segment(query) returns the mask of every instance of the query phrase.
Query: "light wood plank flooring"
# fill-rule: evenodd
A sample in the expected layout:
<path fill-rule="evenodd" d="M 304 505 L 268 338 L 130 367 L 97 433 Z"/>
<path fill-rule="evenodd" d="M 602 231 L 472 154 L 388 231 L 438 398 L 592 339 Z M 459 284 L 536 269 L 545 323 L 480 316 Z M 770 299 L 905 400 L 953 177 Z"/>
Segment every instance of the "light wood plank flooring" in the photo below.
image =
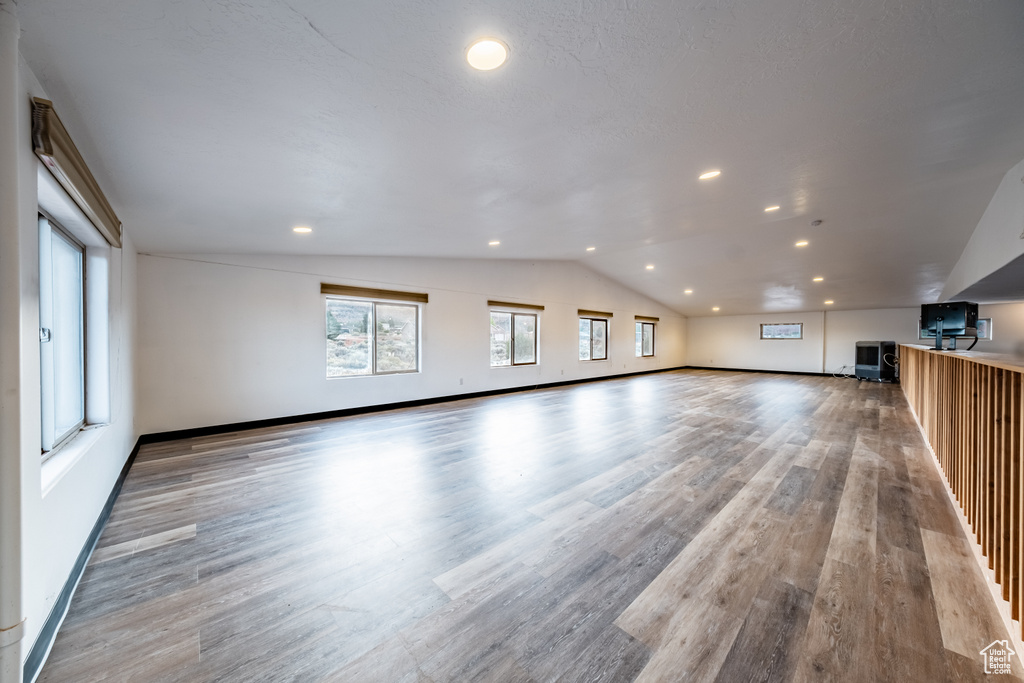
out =
<path fill-rule="evenodd" d="M 1007 634 L 899 387 L 828 378 L 690 370 L 144 446 L 79 587 L 40 681 L 818 681 L 906 681 L 987 680 L 979 650 Z"/>

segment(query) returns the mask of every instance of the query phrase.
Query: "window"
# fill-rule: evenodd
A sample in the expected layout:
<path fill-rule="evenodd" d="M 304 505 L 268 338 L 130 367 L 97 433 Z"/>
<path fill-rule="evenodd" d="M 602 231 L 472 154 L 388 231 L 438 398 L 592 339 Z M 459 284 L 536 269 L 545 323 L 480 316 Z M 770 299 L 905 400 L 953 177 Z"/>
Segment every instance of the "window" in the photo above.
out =
<path fill-rule="evenodd" d="M 41 392 L 42 452 L 49 452 L 78 432 L 85 422 L 86 397 L 85 334 L 85 247 L 44 215 L 39 215 L 40 256 L 40 291 L 39 306 L 40 328 L 40 388 Z"/>
<path fill-rule="evenodd" d="M 419 305 L 415 304 L 335 298 L 328 297 L 326 303 L 327 377 L 334 377 L 417 372 L 419 356 Z"/>
<path fill-rule="evenodd" d="M 598 318 L 580 317 L 579 322 L 579 360 L 607 360 L 607 337 L 608 319 Z"/>
<path fill-rule="evenodd" d="M 760 339 L 802 339 L 802 323 L 773 323 L 769 324 L 760 324 Z"/>
<path fill-rule="evenodd" d="M 490 345 L 491 367 L 537 364 L 537 315 L 533 313 L 507 312 L 491 310 L 490 315 Z"/>
<path fill-rule="evenodd" d="M 636 349 L 635 357 L 650 357 L 654 356 L 654 332 L 655 324 L 652 322 L 637 320 L 636 325 L 635 341 Z"/>

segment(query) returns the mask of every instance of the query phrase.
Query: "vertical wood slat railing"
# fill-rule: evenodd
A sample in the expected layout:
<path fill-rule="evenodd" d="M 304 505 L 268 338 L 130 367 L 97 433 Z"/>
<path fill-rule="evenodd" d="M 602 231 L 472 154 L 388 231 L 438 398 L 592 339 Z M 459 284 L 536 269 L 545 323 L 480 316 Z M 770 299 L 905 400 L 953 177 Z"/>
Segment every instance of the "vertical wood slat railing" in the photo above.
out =
<path fill-rule="evenodd" d="M 1001 589 L 1003 598 L 1009 602 L 1013 619 L 1020 621 L 1024 589 L 1024 524 L 1022 504 L 1024 481 L 1021 458 L 1024 423 L 1022 404 L 1023 365 L 930 350 L 903 345 L 900 354 L 900 382 L 945 476 Z"/>

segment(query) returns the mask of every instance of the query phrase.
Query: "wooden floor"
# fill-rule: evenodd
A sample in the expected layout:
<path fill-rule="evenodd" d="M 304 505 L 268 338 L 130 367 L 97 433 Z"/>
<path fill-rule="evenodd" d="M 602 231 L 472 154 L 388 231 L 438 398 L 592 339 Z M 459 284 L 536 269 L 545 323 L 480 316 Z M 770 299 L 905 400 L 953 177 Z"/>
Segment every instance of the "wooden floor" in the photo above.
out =
<path fill-rule="evenodd" d="M 899 387 L 820 377 L 700 371 L 673 372 L 147 446 L 139 453 L 40 678 L 44 681 L 474 681 L 889 681 L 1014 680 L 984 675 L 981 648 L 1008 636 Z"/>

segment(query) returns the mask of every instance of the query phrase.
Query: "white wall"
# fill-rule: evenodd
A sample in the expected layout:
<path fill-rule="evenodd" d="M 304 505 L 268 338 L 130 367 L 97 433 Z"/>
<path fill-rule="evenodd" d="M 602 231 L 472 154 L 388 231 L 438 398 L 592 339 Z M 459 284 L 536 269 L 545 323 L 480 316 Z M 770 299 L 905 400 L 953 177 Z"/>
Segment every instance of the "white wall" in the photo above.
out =
<path fill-rule="evenodd" d="M 856 341 L 877 341 L 890 340 L 902 344 L 925 344 L 929 342 L 918 340 L 918 325 L 920 314 L 920 308 L 900 308 L 847 311 L 827 311 L 826 316 L 825 357 L 825 372 L 837 373 L 843 366 L 847 366 L 847 372 L 852 372 L 855 361 Z"/>
<path fill-rule="evenodd" d="M 1024 161 L 1021 161 L 1005 175 L 948 279 L 940 297 L 940 301 L 948 301 L 970 286 L 989 275 L 1024 253 L 1024 240 L 1021 235 L 1024 228 Z"/>
<path fill-rule="evenodd" d="M 993 318 L 993 341 L 980 340 L 974 350 L 988 352 L 1004 354 L 1012 354 L 1019 357 L 1024 357 L 1024 303 L 1004 303 L 1000 304 L 979 304 L 979 318 Z"/>
<path fill-rule="evenodd" d="M 17 292 L 4 291 L 4 298 L 17 298 L 17 308 L 4 306 L 1 327 L 19 330 L 17 354 L 20 379 L 13 398 L 3 409 L 17 415 L 19 444 L 16 452 L 5 447 L 0 457 L 20 457 L 22 546 L 19 558 L 2 558 L 22 562 L 21 595 L 26 619 L 22 655 L 26 658 L 68 577 L 137 439 L 134 423 L 135 276 L 136 254 L 127 233 L 123 248 L 110 250 L 108 330 L 110 423 L 84 431 L 44 464 L 40 458 L 40 419 L 38 279 L 37 171 L 40 165 L 30 148 L 29 96 L 47 97 L 33 75 L 21 62 L 17 98 L 26 113 L 19 123 L 18 175 L 19 185 L 17 225 L 4 225 L 2 229 L 18 231 Z M 58 112 L 69 103 L 54 102 Z M 79 132 L 69 125 L 73 138 Z"/>
<path fill-rule="evenodd" d="M 348 408 L 680 366 L 685 363 L 686 318 L 575 262 L 347 257 L 229 256 L 139 256 L 139 426 L 143 434 L 328 411 Z M 422 371 L 414 374 L 326 379 L 324 303 L 320 282 L 425 292 L 430 296 L 422 315 Z M 540 315 L 539 365 L 510 368 L 489 367 L 488 299 L 545 305 Z M 609 361 L 578 361 L 578 308 L 611 311 Z M 634 315 L 660 316 L 656 332 L 656 357 L 640 359 L 634 356 Z"/>
<path fill-rule="evenodd" d="M 857 341 L 893 340 L 900 344 L 933 344 L 934 340 L 918 340 L 919 307 L 846 311 L 690 318 L 687 327 L 687 364 L 692 366 L 784 371 L 836 373 L 845 365 L 850 372 L 855 362 L 855 346 Z M 1024 357 L 1024 303 L 980 304 L 978 316 L 993 318 L 994 337 L 992 341 L 979 340 L 973 351 L 1019 355 Z M 759 340 L 759 325 L 763 322 L 805 322 L 804 340 Z M 961 340 L 957 345 L 962 349 L 971 343 Z"/>
<path fill-rule="evenodd" d="M 731 316 L 717 316 L 689 318 L 687 326 L 687 364 L 691 366 L 822 373 L 823 363 L 824 313 L 812 312 Z M 760 340 L 760 323 L 804 323 L 804 338 L 800 340 Z"/>

